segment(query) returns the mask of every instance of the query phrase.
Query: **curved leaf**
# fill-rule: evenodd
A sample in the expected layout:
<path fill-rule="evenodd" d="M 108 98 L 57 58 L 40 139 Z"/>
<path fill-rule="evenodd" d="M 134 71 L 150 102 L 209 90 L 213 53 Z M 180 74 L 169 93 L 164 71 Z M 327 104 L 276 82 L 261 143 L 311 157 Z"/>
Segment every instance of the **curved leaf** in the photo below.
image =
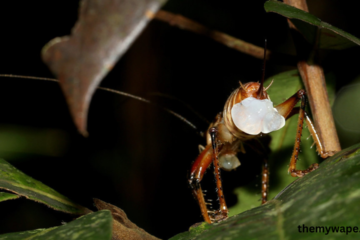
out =
<path fill-rule="evenodd" d="M 87 135 L 86 126 L 88 109 L 92 95 L 104 76 L 109 72 L 116 62 L 129 47 L 149 21 L 153 16 L 164 0 L 104 0 L 100 1 L 96 0 L 82 0 L 80 4 L 79 19 L 72 31 L 71 36 L 56 38 L 49 42 L 42 50 L 42 56 L 43 60 L 57 77 L 67 100 L 74 122 L 81 134 Z"/>
<path fill-rule="evenodd" d="M 323 162 L 318 169 L 299 179 L 284 189 L 276 198 L 261 206 L 242 213 L 218 224 L 207 225 L 206 229 L 202 226 L 190 229 L 190 232 L 183 233 L 171 238 L 172 240 L 185 239 L 244 239 L 318 239 L 326 235 L 332 239 L 342 239 L 347 235 L 352 235 L 355 240 L 359 233 L 352 232 L 347 234 L 343 231 L 341 234 L 328 231 L 330 227 L 359 227 L 360 221 L 358 215 L 360 208 L 359 202 L 360 200 L 360 144 L 358 144 L 340 152 Z M 319 227 L 319 232 L 310 232 L 311 227 Z M 307 233 L 304 227 L 308 227 Z M 200 228 L 196 235 L 197 228 Z M 360 227 L 356 230 L 360 231 Z M 337 230 L 340 232 L 341 228 Z"/>
<path fill-rule="evenodd" d="M 7 201 L 5 200 L 10 200 L 19 198 L 19 196 L 18 195 L 4 192 L 0 192 L 0 202 Z"/>
<path fill-rule="evenodd" d="M 303 35 L 311 44 L 315 44 L 318 40 L 319 47 L 325 49 L 334 49 L 338 50 L 360 45 L 360 39 L 340 29 L 320 20 L 320 19 L 309 13 L 291 6 L 275 0 L 270 0 L 265 3 L 264 7 L 266 12 L 272 12 L 277 13 L 291 20 L 291 21 Z"/>
<path fill-rule="evenodd" d="M 75 203 L 66 197 L 57 192 L 51 188 L 36 180 L 30 177 L 18 170 L 10 164 L 4 160 L 0 158 L 0 189 L 4 189 L 8 191 L 13 192 L 19 195 L 35 201 L 40 202 L 56 210 L 57 210 L 72 214 L 81 215 L 90 212 L 90 210 Z"/>
<path fill-rule="evenodd" d="M 40 229 L 22 232 L 12 233 L 0 235 L 0 240 L 15 240 L 19 239 L 38 240 L 67 240 L 71 239 L 92 240 L 102 240 L 111 239 L 112 233 L 112 218 L 110 212 L 106 210 L 103 210 L 83 216 L 73 221 L 62 226 L 46 229 Z"/>
<path fill-rule="evenodd" d="M 0 240 L 15 240 L 32 239 L 39 234 L 44 233 L 48 231 L 50 231 L 54 229 L 55 228 L 51 228 L 47 229 L 39 229 L 27 231 L 21 232 L 12 233 L 4 234 L 0 235 Z"/>

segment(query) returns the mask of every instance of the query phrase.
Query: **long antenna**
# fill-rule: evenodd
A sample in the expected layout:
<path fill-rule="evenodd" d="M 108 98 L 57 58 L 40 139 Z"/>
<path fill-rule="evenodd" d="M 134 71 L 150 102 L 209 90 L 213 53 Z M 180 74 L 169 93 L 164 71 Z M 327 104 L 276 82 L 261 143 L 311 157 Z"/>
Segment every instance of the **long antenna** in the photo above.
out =
<path fill-rule="evenodd" d="M 178 98 L 171 95 L 166 94 L 158 92 L 152 92 L 146 95 L 150 96 L 154 96 L 163 97 L 168 99 L 173 100 L 181 104 L 182 105 L 194 114 L 205 123 L 208 125 L 211 123 L 203 116 L 197 111 L 190 106 L 189 104 Z"/>
<path fill-rule="evenodd" d="M 105 91 L 110 92 L 127 97 L 155 106 L 160 108 L 174 116 L 182 121 L 197 131 L 198 131 L 198 129 L 195 125 L 185 118 L 179 114 L 171 110 L 158 105 L 159 104 L 154 103 L 147 99 L 134 95 L 124 92 L 107 88 L 102 87 L 98 87 L 96 88 Z M 5 74 L 0 74 L 0 77 L 13 78 L 30 79 L 35 80 L 39 80 L 55 82 L 59 82 L 59 80 L 52 78 L 36 77 L 19 75 Z"/>
<path fill-rule="evenodd" d="M 266 61 L 267 44 L 267 38 L 265 38 L 264 43 L 264 53 L 263 64 L 262 71 L 261 82 L 258 92 L 257 97 L 258 99 L 263 97 L 264 93 L 263 95 L 264 81 L 265 77 Z"/>

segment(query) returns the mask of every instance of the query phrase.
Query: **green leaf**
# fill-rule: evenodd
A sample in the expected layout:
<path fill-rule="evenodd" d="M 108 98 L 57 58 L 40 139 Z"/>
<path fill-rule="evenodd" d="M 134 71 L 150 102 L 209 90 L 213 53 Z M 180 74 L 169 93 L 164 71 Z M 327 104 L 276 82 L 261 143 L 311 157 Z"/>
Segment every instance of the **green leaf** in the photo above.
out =
<path fill-rule="evenodd" d="M 0 240 L 13 240 L 34 239 L 34 237 L 35 237 L 43 233 L 45 233 L 54 229 L 56 228 L 50 228 L 48 229 L 39 229 L 27 231 L 21 232 L 11 233 L 0 235 Z"/>
<path fill-rule="evenodd" d="M 309 13 L 291 6 L 275 0 L 270 0 L 265 3 L 264 7 L 266 12 L 272 12 L 277 13 L 291 20 L 291 21 L 303 35 L 311 44 L 315 44 L 318 40 L 318 47 L 325 49 L 332 49 L 339 50 L 344 49 L 355 46 L 360 45 L 360 39 L 340 29 L 320 20 L 320 19 Z"/>
<path fill-rule="evenodd" d="M 64 131 L 58 129 L 44 128 L 38 128 L 7 124 L 5 125 L 2 124 L 0 127 L 1 136 L 0 134 L 0 156 L 10 162 L 14 159 L 25 156 L 33 155 L 38 156 L 46 156 L 57 157 L 63 155 L 66 151 L 68 146 L 69 140 L 69 135 Z"/>
<path fill-rule="evenodd" d="M 271 86 L 267 91 L 271 99 L 275 106 L 281 103 L 290 97 L 303 87 L 300 76 L 298 72 L 298 70 L 291 70 L 273 76 L 269 78 L 264 82 L 264 86 L 268 86 L 271 82 L 273 79 L 273 83 Z"/>
<path fill-rule="evenodd" d="M 336 89 L 336 77 L 334 73 L 332 72 L 325 74 L 326 84 L 327 91 L 328 95 L 329 102 L 331 107 L 332 107 L 335 101 Z"/>
<path fill-rule="evenodd" d="M 10 164 L 4 160 L 0 158 L 0 189 L 4 189 L 8 191 L 13 192 L 19 195 L 35 201 L 40 202 L 56 210 L 57 210 L 72 214 L 80 215 L 88 213 L 90 210 L 79 205 L 71 201 L 71 200 L 57 192 L 51 188 L 36 180 L 30 177 L 18 170 Z"/>
<path fill-rule="evenodd" d="M 83 216 L 73 221 L 62 226 L 46 229 L 40 229 L 22 232 L 12 233 L 0 235 L 0 240 L 15 240 L 19 239 L 38 240 L 69 240 L 73 239 L 90 240 L 102 240 L 111 239 L 112 233 L 112 216 L 108 210 L 103 210 Z"/>
<path fill-rule="evenodd" d="M 273 198 L 279 191 L 296 179 L 288 174 L 288 167 L 296 139 L 298 116 L 296 115 L 286 121 L 285 127 L 277 131 L 270 133 L 271 139 L 270 147 L 272 152 L 269 157 L 270 171 L 270 186 L 269 199 Z M 294 70 L 276 75 L 270 79 L 274 79 L 274 83 L 268 91 L 269 96 L 273 99 L 274 105 L 278 105 L 290 97 L 303 87 L 299 74 L 297 70 Z M 312 138 L 306 139 L 311 135 L 306 126 L 303 130 L 303 137 L 301 143 L 302 154 L 300 154 L 300 160 L 297 164 L 297 169 L 307 169 L 311 164 L 319 161 L 315 148 L 311 149 L 313 142 Z"/>
<path fill-rule="evenodd" d="M 196 224 L 193 226 L 191 226 L 188 232 L 181 233 L 170 239 L 183 240 L 190 239 L 194 239 L 198 236 L 200 235 L 205 231 L 211 228 L 211 225 L 205 222 L 201 222 L 203 223 Z"/>
<path fill-rule="evenodd" d="M 358 95 L 360 91 L 360 77 L 357 77 L 348 85 L 341 88 L 338 92 L 336 96 L 336 101 L 332 109 L 332 110 L 337 128 L 337 132 L 341 141 L 341 145 L 344 147 L 350 146 L 359 142 L 360 142 L 360 126 L 359 122 L 360 118 L 360 99 Z"/>
<path fill-rule="evenodd" d="M 341 234 L 330 232 L 299 232 L 299 226 L 301 231 L 306 230 L 303 226 L 309 227 L 308 231 L 310 231 L 310 227 L 346 227 L 355 226 L 359 227 L 359 215 L 360 207 L 359 203 L 360 199 L 360 143 L 342 151 L 324 161 L 317 170 L 308 174 L 294 182 L 281 192 L 276 198 L 261 206 L 242 213 L 218 224 L 212 224 L 194 238 L 192 234 L 195 230 L 177 235 L 171 240 L 188 239 L 205 239 L 209 240 L 214 239 L 240 239 L 244 240 L 249 239 L 317 239 L 329 237 L 329 239 L 343 239 L 346 233 Z M 359 233 L 347 233 L 347 235 L 352 235 L 352 239 L 357 239 Z"/>
<path fill-rule="evenodd" d="M 0 192 L 0 202 L 8 200 L 10 200 L 19 198 L 19 196 L 14 194 L 4 192 Z"/>

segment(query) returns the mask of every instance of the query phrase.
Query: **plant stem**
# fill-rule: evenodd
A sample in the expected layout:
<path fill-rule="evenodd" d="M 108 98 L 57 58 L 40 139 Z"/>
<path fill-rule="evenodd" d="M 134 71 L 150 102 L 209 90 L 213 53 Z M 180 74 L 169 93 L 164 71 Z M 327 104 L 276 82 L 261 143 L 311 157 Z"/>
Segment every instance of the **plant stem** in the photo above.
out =
<path fill-rule="evenodd" d="M 191 31 L 200 35 L 206 36 L 228 47 L 249 55 L 259 59 L 263 59 L 264 48 L 256 46 L 252 44 L 236 38 L 222 32 L 208 28 L 201 24 L 185 17 L 181 15 L 175 14 L 163 10 L 159 10 L 153 18 L 168 23 L 172 26 L 175 26 L 181 29 Z M 295 62 L 295 58 L 293 56 L 277 53 L 273 53 L 269 50 L 267 50 L 267 60 L 272 59 L 288 65 Z"/>
<path fill-rule="evenodd" d="M 314 120 L 316 130 L 317 130 L 320 140 L 323 145 L 325 151 L 324 156 L 331 156 L 342 149 L 341 148 L 335 126 L 333 117 L 328 98 L 324 73 L 322 67 L 315 63 L 310 65 L 305 59 L 300 59 L 297 64 L 297 66 L 305 86 L 306 91 L 310 102 L 310 105 Z M 284 3 L 308 12 L 306 0 L 284 0 Z M 290 29 L 297 31 L 296 27 L 288 20 Z M 295 35 L 293 34 L 296 45 Z"/>

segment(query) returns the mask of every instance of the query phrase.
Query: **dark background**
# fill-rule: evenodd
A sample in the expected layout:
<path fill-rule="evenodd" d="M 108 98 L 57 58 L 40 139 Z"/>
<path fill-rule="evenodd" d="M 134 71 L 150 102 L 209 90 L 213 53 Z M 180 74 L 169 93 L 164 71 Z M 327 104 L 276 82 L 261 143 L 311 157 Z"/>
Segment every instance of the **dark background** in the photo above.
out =
<path fill-rule="evenodd" d="M 187 185 L 187 178 L 191 163 L 198 154 L 198 145 L 205 143 L 193 129 L 164 111 L 140 102 L 98 90 L 91 102 L 88 120 L 88 129 L 90 136 L 86 139 L 78 134 L 71 120 L 62 92 L 56 83 L 31 80 L 0 78 L 0 155 L 22 171 L 75 201 L 94 210 L 91 198 L 98 198 L 122 208 L 133 222 L 155 236 L 165 239 L 187 230 L 192 224 L 202 221 L 199 209 Z M 179 113 L 197 125 L 200 130 L 206 130 L 207 125 L 182 104 L 170 99 L 151 96 L 155 92 L 169 95 L 185 102 L 210 121 L 221 110 L 229 94 L 238 86 L 238 82 L 256 81 L 260 79 L 262 61 L 245 55 L 204 37 L 172 27 L 165 23 L 153 20 L 100 85 L 148 98 Z M 69 34 L 77 18 L 78 1 L 8 1 L 0 4 L 1 13 L 0 18 L 0 73 L 47 77 L 53 77 L 41 60 L 40 51 L 47 42 L 55 37 Z M 275 14 L 265 14 L 262 1 L 170 0 L 163 9 L 186 16 L 203 24 L 259 46 L 263 44 L 266 35 L 269 49 L 295 55 L 285 19 Z M 71 221 L 72 216 L 51 210 L 47 206 L 21 199 L 0 203 L 0 233 L 29 230 L 60 225 L 62 221 Z M 356 7 L 342 1 L 308 1 L 310 12 L 327 22 L 360 37 Z M 358 76 L 359 47 L 339 52 L 333 51 L 321 52 L 325 72 L 333 72 L 337 78 L 337 90 Z M 260 171 L 260 165 L 255 155 L 241 156 L 242 165 L 237 171 L 224 174 L 225 191 L 229 206 L 237 203 L 232 191 L 235 187 L 259 181 L 256 176 Z M 295 67 L 290 65 L 282 66 L 269 62 L 267 66 L 267 77 Z"/>

